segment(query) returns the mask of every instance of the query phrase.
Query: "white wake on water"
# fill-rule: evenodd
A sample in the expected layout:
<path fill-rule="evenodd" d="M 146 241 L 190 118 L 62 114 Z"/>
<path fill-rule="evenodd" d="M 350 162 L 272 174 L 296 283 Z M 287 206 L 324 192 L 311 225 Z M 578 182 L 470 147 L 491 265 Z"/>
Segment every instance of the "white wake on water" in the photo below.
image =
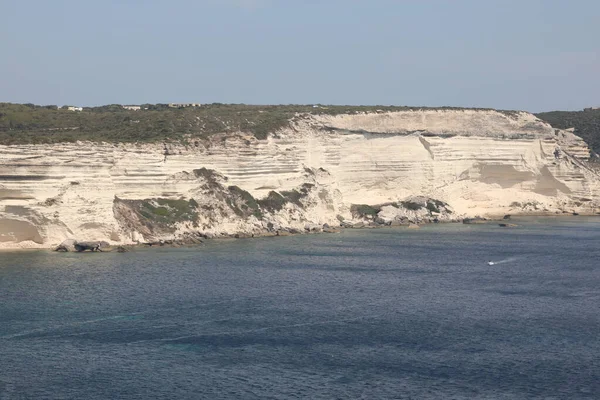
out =
<path fill-rule="evenodd" d="M 510 257 L 505 259 L 497 261 L 488 261 L 488 265 L 495 265 L 507 263 L 513 262 L 517 260 L 519 258 L 517 257 Z"/>

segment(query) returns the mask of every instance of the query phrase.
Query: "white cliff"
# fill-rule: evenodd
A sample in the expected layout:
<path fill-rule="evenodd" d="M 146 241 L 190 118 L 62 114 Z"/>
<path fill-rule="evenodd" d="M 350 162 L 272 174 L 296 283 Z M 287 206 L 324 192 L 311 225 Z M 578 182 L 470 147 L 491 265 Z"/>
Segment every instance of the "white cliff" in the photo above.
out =
<path fill-rule="evenodd" d="M 589 154 L 588 146 L 570 131 L 558 131 L 529 114 L 474 110 L 428 110 L 344 115 L 298 115 L 283 129 L 273 133 L 264 141 L 243 133 L 215 135 L 206 140 L 192 140 L 190 144 L 134 144 L 78 143 L 0 146 L 0 247 L 49 247 L 69 238 L 125 243 L 180 236 L 192 231 L 211 236 L 237 234 L 249 235 L 288 229 L 301 231 L 324 225 L 339 226 L 340 221 L 359 218 L 352 211 L 352 204 L 382 205 L 375 217 L 387 220 L 400 217 L 396 206 L 411 196 L 424 196 L 449 204 L 453 217 L 513 214 L 535 212 L 558 213 L 567 212 L 596 213 L 600 204 L 600 176 L 585 164 Z M 433 218 L 448 218 L 430 210 L 427 214 Z"/>

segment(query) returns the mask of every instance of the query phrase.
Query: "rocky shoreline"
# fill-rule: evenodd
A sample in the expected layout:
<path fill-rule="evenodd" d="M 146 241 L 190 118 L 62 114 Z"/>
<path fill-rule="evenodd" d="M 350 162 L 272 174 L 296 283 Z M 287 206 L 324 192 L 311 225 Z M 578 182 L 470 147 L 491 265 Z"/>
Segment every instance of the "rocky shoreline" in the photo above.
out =
<path fill-rule="evenodd" d="M 418 229 L 422 226 L 441 223 L 446 224 L 480 224 L 491 225 L 496 224 L 501 227 L 519 227 L 520 225 L 512 222 L 514 218 L 554 217 L 558 218 L 573 217 L 600 217 L 600 212 L 589 213 L 566 212 L 560 213 L 541 212 L 537 213 L 511 214 L 492 216 L 463 218 L 454 220 L 409 222 L 402 224 L 394 223 L 380 224 L 371 222 L 371 223 L 342 224 L 338 227 L 331 227 L 327 225 L 323 227 L 313 226 L 309 229 L 302 230 L 294 229 L 283 229 L 275 231 L 269 231 L 253 234 L 234 234 L 215 236 L 210 237 L 201 233 L 184 235 L 186 237 L 135 243 L 113 244 L 104 241 L 96 242 L 83 242 L 86 243 L 99 243 L 99 252 L 128 252 L 136 249 L 161 247 L 174 248 L 192 247 L 201 245 L 211 240 L 227 240 L 284 237 L 307 234 L 331 234 L 340 233 L 345 230 L 364 229 Z M 20 247 L 0 248 L 0 252 L 41 251 L 64 251 L 61 247 L 64 243 L 57 245 L 41 247 Z M 90 249 L 79 251 L 73 248 L 66 250 L 70 252 L 83 252 Z M 72 246 L 75 240 L 69 238 L 66 242 Z"/>
<path fill-rule="evenodd" d="M 239 233 L 215 236 L 210 236 L 200 233 L 187 233 L 181 237 L 172 239 L 164 239 L 153 241 L 113 245 L 103 241 L 97 242 L 78 242 L 72 239 L 65 240 L 61 245 L 46 248 L 0 249 L 5 251 L 22 250 L 46 250 L 70 252 L 96 251 L 101 252 L 118 252 L 122 253 L 142 248 L 164 247 L 171 248 L 192 247 L 200 245 L 213 240 L 265 238 L 270 237 L 284 237 L 307 234 L 331 234 L 340 233 L 345 230 L 365 229 L 401 228 L 413 230 L 425 225 L 442 223 L 474 225 L 496 225 L 500 227 L 513 228 L 521 226 L 515 222 L 513 218 L 552 217 L 562 218 L 579 216 L 584 217 L 600 217 L 600 213 L 586 213 L 566 212 L 560 213 L 540 212 L 538 213 L 512 214 L 505 214 L 501 216 L 474 217 L 439 220 L 435 218 L 412 221 L 407 218 L 397 221 L 392 221 L 348 222 L 341 222 L 336 228 L 326 224 L 322 226 L 314 225 L 308 225 L 302 230 L 292 228 L 273 231 L 268 231 L 252 234 Z"/>
<path fill-rule="evenodd" d="M 113 245 L 144 243 L 148 246 L 180 245 L 209 238 L 272 236 L 352 228 L 371 228 L 383 226 L 418 226 L 423 223 L 460 222 L 466 217 L 529 213 L 552 215 L 557 212 L 586 214 L 600 210 L 600 174 L 588 164 L 590 153 L 585 142 L 568 130 L 557 130 L 524 111 L 509 114 L 488 110 L 403 110 L 394 112 L 299 116 L 261 140 L 241 131 L 224 132 L 192 142 L 136 143 L 102 143 L 88 142 L 0 146 L 0 248 L 48 248 L 70 238 L 86 241 L 104 241 Z"/>

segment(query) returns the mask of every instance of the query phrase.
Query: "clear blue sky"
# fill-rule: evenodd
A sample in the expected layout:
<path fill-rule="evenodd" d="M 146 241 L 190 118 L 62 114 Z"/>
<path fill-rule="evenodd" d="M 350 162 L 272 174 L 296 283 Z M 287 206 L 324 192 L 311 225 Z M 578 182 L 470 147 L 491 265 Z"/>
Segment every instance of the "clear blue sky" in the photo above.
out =
<path fill-rule="evenodd" d="M 469 106 L 536 111 L 580 108 L 600 104 L 600 0 L 362 0 L 111 0 L 93 1 L 71 0 L 0 0 L 0 101 L 84 105 L 157 103 L 174 102 L 273 104 L 298 103 Z"/>

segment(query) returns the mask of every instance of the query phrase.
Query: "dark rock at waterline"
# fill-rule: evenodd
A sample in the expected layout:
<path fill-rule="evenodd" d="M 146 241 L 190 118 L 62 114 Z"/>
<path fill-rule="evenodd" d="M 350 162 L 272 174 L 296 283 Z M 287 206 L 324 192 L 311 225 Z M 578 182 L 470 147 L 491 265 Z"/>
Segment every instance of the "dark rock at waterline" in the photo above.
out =
<path fill-rule="evenodd" d="M 95 252 L 96 251 L 102 251 L 101 249 L 109 246 L 108 242 L 100 241 L 87 241 L 79 242 L 74 239 L 67 239 L 55 248 L 54 251 L 65 252 L 82 252 L 87 250 Z"/>
<path fill-rule="evenodd" d="M 108 246 L 108 243 L 104 242 L 88 241 L 90 242 L 76 242 L 74 245 L 75 251 L 80 252 L 86 251 L 88 250 L 93 252 L 98 251 L 102 252 L 101 247 L 104 247 Z"/>
<path fill-rule="evenodd" d="M 511 219 L 511 215 L 507 214 L 508 215 L 504 215 L 503 219 L 505 220 L 509 220 Z"/>
<path fill-rule="evenodd" d="M 473 218 L 466 218 L 462 220 L 463 224 L 479 224 L 486 223 L 487 221 L 487 219 L 482 217 L 475 217 Z"/>
<path fill-rule="evenodd" d="M 66 239 L 54 249 L 54 251 L 65 252 L 71 252 L 75 251 L 74 244 L 78 242 L 74 239 Z"/>
<path fill-rule="evenodd" d="M 321 225 L 310 224 L 306 224 L 304 228 L 305 231 L 308 232 L 322 232 L 322 228 L 323 229 Z"/>

